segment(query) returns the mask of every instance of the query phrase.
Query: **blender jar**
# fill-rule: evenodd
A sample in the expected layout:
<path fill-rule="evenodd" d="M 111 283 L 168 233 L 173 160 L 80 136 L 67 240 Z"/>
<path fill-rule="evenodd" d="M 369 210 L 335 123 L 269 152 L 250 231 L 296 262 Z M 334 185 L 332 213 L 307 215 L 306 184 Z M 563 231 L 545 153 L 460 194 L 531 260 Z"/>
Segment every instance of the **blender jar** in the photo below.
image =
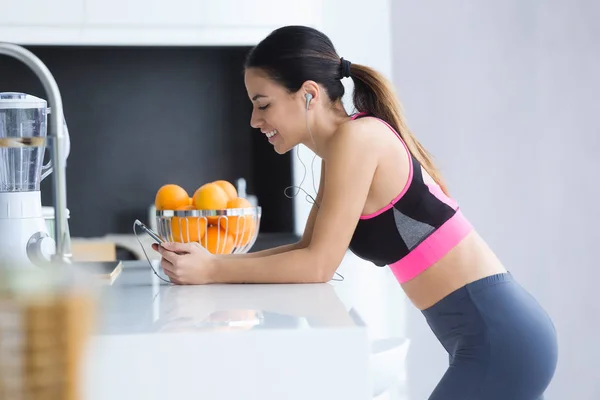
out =
<path fill-rule="evenodd" d="M 0 192 L 16 192 L 39 191 L 41 182 L 52 172 L 51 161 L 43 165 L 44 154 L 49 140 L 54 138 L 47 138 L 47 121 L 51 110 L 47 105 L 46 100 L 24 93 L 5 92 L 0 94 Z M 65 164 L 70 151 L 70 140 L 67 126 L 63 117 L 63 157 Z"/>
<path fill-rule="evenodd" d="M 28 94 L 8 92 L 10 93 L 0 93 L 0 192 L 12 192 L 39 191 L 42 178 L 43 160 L 46 145 L 45 141 L 47 129 L 47 118 L 48 110 L 46 101 Z"/>

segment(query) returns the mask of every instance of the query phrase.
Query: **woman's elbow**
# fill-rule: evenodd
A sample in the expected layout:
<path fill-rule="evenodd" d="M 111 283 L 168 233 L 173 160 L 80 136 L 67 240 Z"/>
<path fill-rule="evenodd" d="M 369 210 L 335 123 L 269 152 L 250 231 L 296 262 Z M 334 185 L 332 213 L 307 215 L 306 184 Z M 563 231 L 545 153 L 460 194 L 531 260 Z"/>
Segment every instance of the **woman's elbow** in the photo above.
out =
<path fill-rule="evenodd" d="M 341 262 L 341 258 L 335 256 L 331 254 L 315 254 L 312 258 L 313 271 L 315 272 L 314 279 L 316 283 L 326 283 L 332 280 L 335 273 L 337 269 Z"/>
<path fill-rule="evenodd" d="M 318 276 L 318 283 L 326 283 L 332 280 L 335 273 L 335 269 L 331 269 L 327 270 L 322 270 Z"/>

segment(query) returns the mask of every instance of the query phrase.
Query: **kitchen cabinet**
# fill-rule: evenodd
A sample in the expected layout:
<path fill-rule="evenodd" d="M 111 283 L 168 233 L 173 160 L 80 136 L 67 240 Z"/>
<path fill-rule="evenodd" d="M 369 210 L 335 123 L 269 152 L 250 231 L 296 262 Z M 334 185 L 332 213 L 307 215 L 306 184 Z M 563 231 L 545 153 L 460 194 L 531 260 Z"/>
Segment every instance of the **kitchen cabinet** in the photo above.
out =
<path fill-rule="evenodd" d="M 86 5 L 85 20 L 85 26 L 104 25 L 115 25 L 148 27 L 159 26 L 195 26 L 203 24 L 205 14 L 203 10 L 208 1 L 176 0 L 165 1 L 159 0 L 85 0 Z"/>
<path fill-rule="evenodd" d="M 50 27 L 74 25 L 82 24 L 84 11 L 84 0 L 54 0 L 50 1 L 32 0 L 0 0 L 0 27 L 5 28 L 11 26 L 29 26 Z"/>
<path fill-rule="evenodd" d="M 22 0 L 18 1 L 0 0 L 0 40 L 25 45 L 142 45 L 254 45 L 274 29 L 283 25 L 298 24 L 318 27 L 322 18 L 323 0 L 256 0 L 252 1 L 238 0 L 171 0 L 167 2 L 155 0 L 56 0 L 51 2 L 46 0 Z"/>
<path fill-rule="evenodd" d="M 274 0 L 255 0 L 251 1 L 229 0 L 207 1 L 205 10 L 208 24 L 212 25 L 228 27 L 235 26 L 266 26 L 275 27 L 292 24 L 311 25 L 318 21 L 320 12 L 321 0 L 288 1 Z"/>

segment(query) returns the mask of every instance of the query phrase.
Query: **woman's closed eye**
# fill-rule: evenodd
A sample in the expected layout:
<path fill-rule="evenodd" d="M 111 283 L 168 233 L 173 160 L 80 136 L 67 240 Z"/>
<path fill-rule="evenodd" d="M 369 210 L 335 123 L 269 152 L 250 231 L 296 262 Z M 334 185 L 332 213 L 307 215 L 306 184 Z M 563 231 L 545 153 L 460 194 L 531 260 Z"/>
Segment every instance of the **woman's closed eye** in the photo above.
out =
<path fill-rule="evenodd" d="M 271 104 L 266 104 L 268 105 L 260 106 L 257 108 L 260 110 L 266 110 L 270 105 Z"/>

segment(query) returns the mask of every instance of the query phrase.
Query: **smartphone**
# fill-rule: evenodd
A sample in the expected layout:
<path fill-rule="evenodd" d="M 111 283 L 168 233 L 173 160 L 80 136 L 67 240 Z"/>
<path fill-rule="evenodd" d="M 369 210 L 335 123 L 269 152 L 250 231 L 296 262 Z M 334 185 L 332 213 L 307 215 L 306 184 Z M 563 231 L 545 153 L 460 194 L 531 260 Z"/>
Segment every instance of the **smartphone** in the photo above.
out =
<path fill-rule="evenodd" d="M 139 226 L 151 237 L 159 244 L 166 242 L 154 231 L 138 220 L 137 221 L 136 219 L 135 224 Z"/>

